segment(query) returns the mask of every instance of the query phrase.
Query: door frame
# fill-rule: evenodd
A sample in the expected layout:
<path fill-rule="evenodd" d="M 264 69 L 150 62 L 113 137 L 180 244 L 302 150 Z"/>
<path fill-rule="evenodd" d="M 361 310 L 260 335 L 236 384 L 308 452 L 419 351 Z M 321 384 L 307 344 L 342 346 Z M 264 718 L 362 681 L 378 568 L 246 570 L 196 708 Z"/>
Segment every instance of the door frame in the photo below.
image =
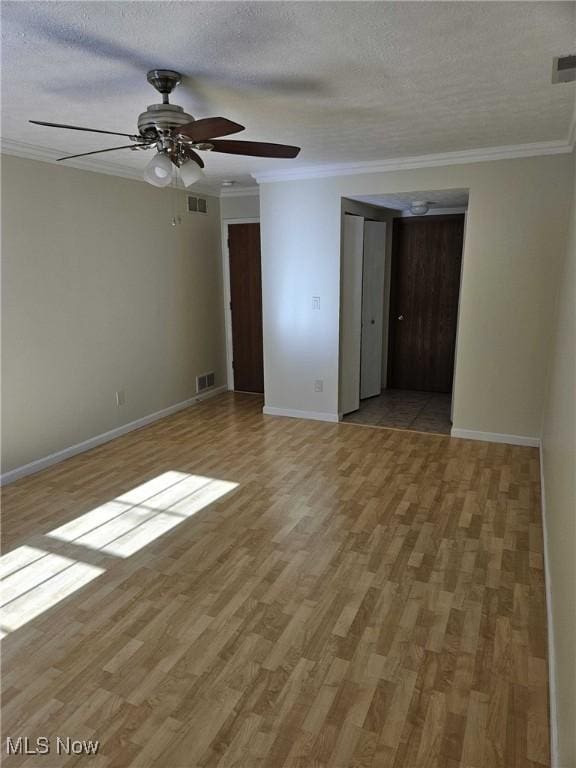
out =
<path fill-rule="evenodd" d="M 228 239 L 228 226 L 238 224 L 249 224 L 256 223 L 260 224 L 260 218 L 249 217 L 245 218 L 236 218 L 222 219 L 221 226 L 222 279 L 223 281 L 223 304 L 225 327 L 226 371 L 226 384 L 229 391 L 234 391 L 233 351 L 232 336 L 231 294 L 230 281 L 230 273 Z"/>
<path fill-rule="evenodd" d="M 365 217 L 357 214 L 345 212 L 342 215 L 342 224 L 340 263 L 339 332 L 338 408 L 339 420 L 345 415 L 358 410 L 360 403 L 362 294 L 364 226 Z M 361 225 L 358 232 L 353 231 L 357 224 Z M 358 252 L 360 257 L 355 257 Z"/>

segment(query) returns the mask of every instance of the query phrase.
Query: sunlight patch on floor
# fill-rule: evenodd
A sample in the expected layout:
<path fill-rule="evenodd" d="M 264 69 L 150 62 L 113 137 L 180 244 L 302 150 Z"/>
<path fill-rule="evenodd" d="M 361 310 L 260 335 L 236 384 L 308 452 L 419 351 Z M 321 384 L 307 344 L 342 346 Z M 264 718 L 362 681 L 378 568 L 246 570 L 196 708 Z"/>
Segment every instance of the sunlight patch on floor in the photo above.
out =
<path fill-rule="evenodd" d="M 20 627 L 50 608 L 104 572 L 104 569 L 35 548 L 21 547 L 8 554 L 14 563 L 20 560 L 22 564 L 2 580 L 1 592 L 2 596 L 2 605 L 0 609 L 0 626 L 3 635 Z"/>
<path fill-rule="evenodd" d="M 238 487 L 237 483 L 202 476 L 169 471 L 47 533 L 48 538 L 106 553 L 121 558 L 129 557 L 184 521 Z M 62 555 L 45 551 L 39 547 L 24 545 L 0 557 L 1 600 L 0 613 L 0 638 L 22 626 L 70 595 L 103 573 L 105 569 Z"/>
<path fill-rule="evenodd" d="M 128 557 L 196 513 L 236 488 L 238 484 L 197 475 L 187 475 L 175 472 L 169 472 L 144 485 L 149 487 L 145 491 L 143 486 L 77 518 L 47 534 L 49 537 L 83 546 L 120 557 Z"/>

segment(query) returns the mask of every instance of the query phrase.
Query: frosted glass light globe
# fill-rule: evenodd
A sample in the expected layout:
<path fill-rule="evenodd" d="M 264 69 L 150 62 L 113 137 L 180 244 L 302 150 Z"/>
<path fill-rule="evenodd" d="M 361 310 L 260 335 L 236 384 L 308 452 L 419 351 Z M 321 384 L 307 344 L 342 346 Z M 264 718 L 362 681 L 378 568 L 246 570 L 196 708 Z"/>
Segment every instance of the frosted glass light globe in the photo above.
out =
<path fill-rule="evenodd" d="M 204 173 L 198 164 L 191 160 L 182 165 L 179 170 L 182 181 L 185 187 L 189 187 L 204 177 Z"/>
<path fill-rule="evenodd" d="M 147 165 L 144 171 L 144 177 L 147 182 L 153 185 L 160 187 L 168 186 L 172 180 L 173 165 L 166 152 L 158 152 L 150 161 Z"/>

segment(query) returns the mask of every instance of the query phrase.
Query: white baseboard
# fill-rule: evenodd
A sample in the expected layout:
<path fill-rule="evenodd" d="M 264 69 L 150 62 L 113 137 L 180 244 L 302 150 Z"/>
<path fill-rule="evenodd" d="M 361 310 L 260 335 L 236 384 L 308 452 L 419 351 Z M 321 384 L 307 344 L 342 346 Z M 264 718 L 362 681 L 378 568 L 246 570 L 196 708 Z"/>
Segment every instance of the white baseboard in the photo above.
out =
<path fill-rule="evenodd" d="M 540 447 L 540 438 L 536 437 L 484 432 L 464 429 L 452 427 L 451 432 L 451 437 L 507 444 L 531 447 Z"/>
<path fill-rule="evenodd" d="M 339 418 L 337 413 L 332 413 L 318 412 L 303 410 L 285 409 L 268 406 L 264 406 L 262 411 L 265 415 L 290 417 L 304 419 L 317 420 L 331 422 L 338 422 Z"/>
<path fill-rule="evenodd" d="M 549 682 L 550 732 L 551 768 L 559 768 L 558 725 L 558 716 L 556 682 L 557 678 L 554 637 L 554 628 L 549 561 L 546 507 L 545 482 L 542 447 L 540 447 L 540 470 L 541 504 L 544 558 L 544 569 L 546 600 L 547 618 L 548 671 Z"/>
<path fill-rule="evenodd" d="M 91 449 L 134 430 L 142 427 L 193 405 L 203 400 L 210 398 L 227 391 L 227 386 L 225 385 L 200 394 L 188 399 L 101 434 L 97 435 L 82 442 L 66 448 L 4 473 L 0 477 L 0 485 L 5 485 L 26 476 L 40 471 L 73 456 Z"/>

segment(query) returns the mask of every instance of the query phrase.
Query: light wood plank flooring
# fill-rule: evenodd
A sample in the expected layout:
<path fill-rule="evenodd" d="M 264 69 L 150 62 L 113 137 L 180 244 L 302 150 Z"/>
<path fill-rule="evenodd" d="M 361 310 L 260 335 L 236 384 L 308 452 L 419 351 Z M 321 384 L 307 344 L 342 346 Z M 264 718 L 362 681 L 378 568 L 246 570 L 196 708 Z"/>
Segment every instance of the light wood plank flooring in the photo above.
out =
<path fill-rule="evenodd" d="M 192 768 L 538 768 L 549 765 L 546 624 L 537 449 L 451 439 L 443 436 L 262 416 L 260 398 L 225 394 L 7 487 L 3 494 L 6 584 L 14 591 L 3 621 L 3 735 L 101 740 L 97 756 L 4 756 L 5 767 L 58 766 Z"/>

